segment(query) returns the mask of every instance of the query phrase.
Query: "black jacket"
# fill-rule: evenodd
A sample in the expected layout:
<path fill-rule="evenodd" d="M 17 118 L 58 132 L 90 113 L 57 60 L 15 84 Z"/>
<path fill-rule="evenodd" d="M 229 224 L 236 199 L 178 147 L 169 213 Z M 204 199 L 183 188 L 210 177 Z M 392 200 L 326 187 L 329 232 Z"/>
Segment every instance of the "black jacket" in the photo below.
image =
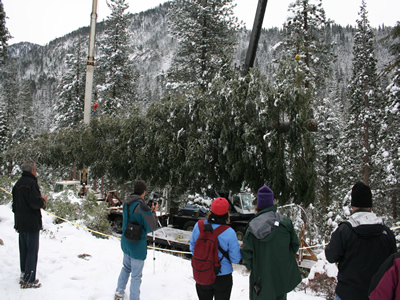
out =
<path fill-rule="evenodd" d="M 331 263 L 338 263 L 338 283 L 336 289 L 336 294 L 343 300 L 367 300 L 369 287 L 372 276 L 376 273 L 380 266 L 390 254 L 396 252 L 396 244 L 394 234 L 388 227 L 384 225 L 382 219 L 377 217 L 373 212 L 360 211 L 362 212 L 356 212 L 350 217 L 349 222 L 342 223 L 333 233 L 330 241 L 325 250 L 326 259 Z"/>
<path fill-rule="evenodd" d="M 42 229 L 42 218 L 40 209 L 44 207 L 45 202 L 41 195 L 37 181 L 37 178 L 29 172 L 24 171 L 20 179 L 17 181 L 12 190 L 13 199 L 12 208 L 14 214 L 15 228 L 17 232 L 34 232 Z"/>

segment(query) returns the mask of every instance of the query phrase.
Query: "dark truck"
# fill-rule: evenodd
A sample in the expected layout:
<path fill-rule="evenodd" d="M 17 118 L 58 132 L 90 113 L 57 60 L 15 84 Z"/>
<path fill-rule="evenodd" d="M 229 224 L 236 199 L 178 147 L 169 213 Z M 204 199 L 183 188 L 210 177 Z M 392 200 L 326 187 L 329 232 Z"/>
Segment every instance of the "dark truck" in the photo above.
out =
<path fill-rule="evenodd" d="M 223 197 L 227 199 L 229 203 L 230 225 L 235 231 L 239 240 L 243 240 L 245 228 L 250 219 L 254 216 L 255 213 L 253 201 L 251 193 L 243 192 L 231 195 L 227 195 L 222 193 L 216 193 L 215 196 L 219 197 Z M 210 210 L 203 207 L 198 207 L 191 205 L 187 205 L 185 208 L 181 209 L 175 214 L 172 215 L 169 221 L 173 227 L 185 230 L 191 231 L 198 220 L 206 218 Z"/>

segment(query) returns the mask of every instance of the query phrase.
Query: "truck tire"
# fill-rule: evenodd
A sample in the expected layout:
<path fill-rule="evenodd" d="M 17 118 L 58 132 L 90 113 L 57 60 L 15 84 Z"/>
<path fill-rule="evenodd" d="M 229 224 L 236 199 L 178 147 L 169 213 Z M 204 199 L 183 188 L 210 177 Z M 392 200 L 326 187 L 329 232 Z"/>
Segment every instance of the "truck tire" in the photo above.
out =
<path fill-rule="evenodd" d="M 118 216 L 114 218 L 112 222 L 112 231 L 113 231 L 117 233 L 122 234 L 122 226 L 123 220 L 122 216 Z"/>
<path fill-rule="evenodd" d="M 192 231 L 193 231 L 194 227 L 196 223 L 196 221 L 190 221 L 186 222 L 183 226 L 183 230 Z"/>
<path fill-rule="evenodd" d="M 239 241 L 243 241 L 244 237 L 245 227 L 243 226 L 239 226 L 235 227 L 235 233 L 236 231 L 237 238 Z"/>

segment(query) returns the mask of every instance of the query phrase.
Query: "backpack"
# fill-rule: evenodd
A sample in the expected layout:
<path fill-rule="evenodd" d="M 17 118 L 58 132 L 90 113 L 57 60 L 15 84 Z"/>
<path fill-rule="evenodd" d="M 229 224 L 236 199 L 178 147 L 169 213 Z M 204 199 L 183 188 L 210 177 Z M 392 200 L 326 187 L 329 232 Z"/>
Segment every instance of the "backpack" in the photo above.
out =
<path fill-rule="evenodd" d="M 218 244 L 218 235 L 230 227 L 227 225 L 221 225 L 214 230 L 213 229 L 211 224 L 204 224 L 204 220 L 199 220 L 198 223 L 200 234 L 194 246 L 194 253 L 192 257 L 192 261 L 193 276 L 197 284 L 204 285 L 210 285 L 214 283 L 217 275 L 220 271 L 221 266 L 220 262 L 225 257 L 229 260 L 228 252 L 223 250 Z M 219 261 L 218 254 L 219 249 L 224 256 Z"/>

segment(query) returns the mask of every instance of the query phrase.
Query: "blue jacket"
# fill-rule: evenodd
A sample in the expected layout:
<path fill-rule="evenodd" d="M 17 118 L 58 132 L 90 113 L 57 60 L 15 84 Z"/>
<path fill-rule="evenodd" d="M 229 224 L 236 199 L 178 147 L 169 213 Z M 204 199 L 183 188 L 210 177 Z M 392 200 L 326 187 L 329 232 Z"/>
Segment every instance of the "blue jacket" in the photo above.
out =
<path fill-rule="evenodd" d="M 218 242 L 220 247 L 229 253 L 230 261 L 225 258 L 221 259 L 223 255 L 219 250 L 218 252 L 219 258 L 221 261 L 221 270 L 218 276 L 230 274 L 233 272 L 232 263 L 239 263 L 241 259 L 240 246 L 238 242 L 237 237 L 235 232 L 232 228 L 228 228 L 218 236 Z M 190 241 L 190 250 L 194 255 L 194 247 L 197 240 L 200 234 L 200 229 L 199 231 L 198 223 L 196 223 L 191 236 Z M 212 224 L 213 229 L 214 229 L 220 226 L 219 224 Z M 209 223 L 206 219 L 203 224 Z"/>
<path fill-rule="evenodd" d="M 157 217 L 152 213 L 150 209 L 141 197 L 137 195 L 129 195 L 125 200 L 123 211 L 123 220 L 122 233 L 125 232 L 128 223 L 136 223 L 142 226 L 142 231 L 141 238 L 138 242 L 128 241 L 125 237 L 123 233 L 121 239 L 121 247 L 124 253 L 128 255 L 133 258 L 141 260 L 145 260 L 147 256 L 147 242 L 146 237 L 148 233 L 154 231 L 157 227 Z M 128 203 L 129 205 L 129 220 L 128 217 Z"/>

